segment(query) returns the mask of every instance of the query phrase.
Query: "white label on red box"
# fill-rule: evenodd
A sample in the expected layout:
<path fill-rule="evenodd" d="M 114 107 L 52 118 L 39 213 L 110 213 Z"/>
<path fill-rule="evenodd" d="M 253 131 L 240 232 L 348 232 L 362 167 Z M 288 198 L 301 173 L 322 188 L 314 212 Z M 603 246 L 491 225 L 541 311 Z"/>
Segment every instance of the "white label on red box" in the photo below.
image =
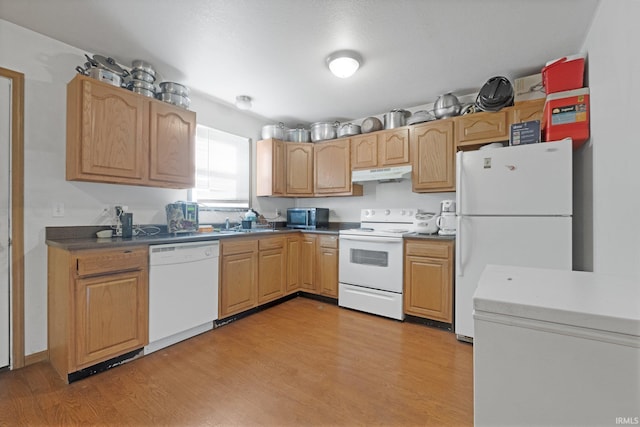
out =
<path fill-rule="evenodd" d="M 568 124 L 587 121 L 587 104 L 582 103 L 558 107 L 554 107 L 551 112 L 551 125 L 557 125 Z"/>

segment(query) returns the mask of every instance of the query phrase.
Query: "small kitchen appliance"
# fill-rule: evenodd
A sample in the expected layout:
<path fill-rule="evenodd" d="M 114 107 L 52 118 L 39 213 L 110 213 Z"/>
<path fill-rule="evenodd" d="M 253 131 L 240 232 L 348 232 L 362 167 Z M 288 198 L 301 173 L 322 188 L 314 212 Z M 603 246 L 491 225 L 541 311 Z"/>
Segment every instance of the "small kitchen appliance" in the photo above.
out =
<path fill-rule="evenodd" d="M 414 222 L 415 232 L 419 234 L 434 234 L 438 232 L 438 228 L 437 221 L 439 216 L 434 213 L 422 212 L 418 212 L 415 216 Z"/>
<path fill-rule="evenodd" d="M 309 229 L 328 228 L 329 222 L 329 208 L 287 208 L 287 228 Z"/>
<path fill-rule="evenodd" d="M 456 235 L 456 208 L 455 201 L 451 200 L 443 200 L 441 203 L 441 209 L 440 216 L 438 216 L 436 223 L 439 229 L 438 234 L 443 235 Z"/>
<path fill-rule="evenodd" d="M 168 233 L 177 233 L 198 232 L 198 223 L 199 213 L 198 204 L 194 202 L 190 202 L 178 201 L 178 202 L 167 204 L 165 209 L 167 216 L 167 229 Z"/>

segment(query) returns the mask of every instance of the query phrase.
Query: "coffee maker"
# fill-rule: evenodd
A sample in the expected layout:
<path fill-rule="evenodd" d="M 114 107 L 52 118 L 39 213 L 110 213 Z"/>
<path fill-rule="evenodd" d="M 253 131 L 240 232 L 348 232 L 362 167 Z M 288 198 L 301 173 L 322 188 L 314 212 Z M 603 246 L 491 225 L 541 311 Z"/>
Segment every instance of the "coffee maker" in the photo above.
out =
<path fill-rule="evenodd" d="M 441 235 L 456 235 L 456 208 L 454 200 L 443 200 L 441 203 L 441 208 L 440 215 L 437 220 L 437 224 L 439 229 L 438 234 Z"/>

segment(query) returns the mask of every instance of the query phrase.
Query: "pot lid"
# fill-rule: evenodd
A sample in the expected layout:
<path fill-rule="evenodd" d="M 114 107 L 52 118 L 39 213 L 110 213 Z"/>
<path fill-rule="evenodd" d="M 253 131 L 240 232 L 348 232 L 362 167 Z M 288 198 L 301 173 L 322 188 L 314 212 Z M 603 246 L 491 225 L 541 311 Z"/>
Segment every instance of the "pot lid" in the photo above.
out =
<path fill-rule="evenodd" d="M 122 76 L 126 71 L 118 65 L 113 58 L 100 55 L 93 55 L 93 59 L 98 66 L 114 73 Z"/>

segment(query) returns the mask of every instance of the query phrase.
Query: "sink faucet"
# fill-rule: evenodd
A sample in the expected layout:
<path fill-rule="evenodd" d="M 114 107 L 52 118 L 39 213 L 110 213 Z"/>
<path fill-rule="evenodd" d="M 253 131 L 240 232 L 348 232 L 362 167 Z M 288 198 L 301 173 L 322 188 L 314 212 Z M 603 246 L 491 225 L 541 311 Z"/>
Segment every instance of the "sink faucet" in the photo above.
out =
<path fill-rule="evenodd" d="M 225 229 L 228 230 L 229 230 L 230 226 L 230 222 L 228 216 L 225 221 Z"/>

